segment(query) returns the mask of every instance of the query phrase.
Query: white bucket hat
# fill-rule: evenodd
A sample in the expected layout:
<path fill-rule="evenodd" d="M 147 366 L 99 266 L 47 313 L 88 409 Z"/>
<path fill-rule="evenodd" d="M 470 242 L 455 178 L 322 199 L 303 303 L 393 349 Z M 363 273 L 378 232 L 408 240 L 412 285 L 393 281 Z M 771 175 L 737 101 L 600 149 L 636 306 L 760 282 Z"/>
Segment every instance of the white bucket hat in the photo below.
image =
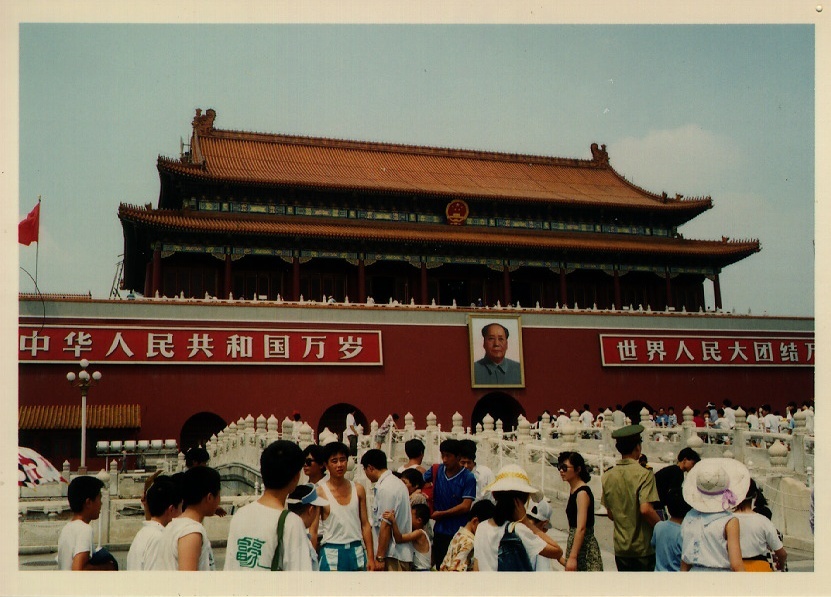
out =
<path fill-rule="evenodd" d="M 731 510 L 744 500 L 750 485 L 750 473 L 745 465 L 733 459 L 725 458 L 707 458 L 697 463 L 687 475 L 682 488 L 684 500 L 693 508 L 703 513 L 712 513 Z"/>
<path fill-rule="evenodd" d="M 540 499 L 541 495 L 540 491 L 536 488 L 530 485 L 530 480 L 525 470 L 519 466 L 514 464 L 510 464 L 502 467 L 497 474 L 494 481 L 484 489 L 487 491 L 493 492 L 506 491 L 515 491 L 531 495 L 532 499 Z"/>

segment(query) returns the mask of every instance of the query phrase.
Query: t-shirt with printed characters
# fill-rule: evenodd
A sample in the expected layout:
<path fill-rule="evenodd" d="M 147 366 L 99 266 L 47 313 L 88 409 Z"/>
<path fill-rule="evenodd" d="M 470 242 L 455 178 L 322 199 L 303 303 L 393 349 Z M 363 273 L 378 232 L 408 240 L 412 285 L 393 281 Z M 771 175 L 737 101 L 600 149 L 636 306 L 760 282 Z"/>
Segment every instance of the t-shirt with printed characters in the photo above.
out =
<path fill-rule="evenodd" d="M 234 514 L 230 524 L 224 567 L 225 571 L 267 571 L 271 569 L 271 564 L 277 544 L 277 528 L 280 515 L 283 510 L 272 508 L 257 502 L 253 502 L 243 507 Z M 285 520 L 283 532 L 283 554 L 282 571 L 312 571 L 313 567 L 308 545 L 307 531 L 300 517 L 293 513 L 289 513 Z"/>

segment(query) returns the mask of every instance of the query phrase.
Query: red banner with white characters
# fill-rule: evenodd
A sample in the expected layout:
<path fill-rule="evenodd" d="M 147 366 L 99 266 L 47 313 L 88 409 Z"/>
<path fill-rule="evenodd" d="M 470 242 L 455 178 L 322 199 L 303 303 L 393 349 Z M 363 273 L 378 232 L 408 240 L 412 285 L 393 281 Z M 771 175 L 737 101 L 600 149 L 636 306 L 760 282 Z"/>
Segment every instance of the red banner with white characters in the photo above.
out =
<path fill-rule="evenodd" d="M 337 330 L 264 328 L 245 329 L 111 326 L 48 327 L 42 328 L 38 325 L 20 325 L 19 330 L 19 361 L 29 363 L 75 362 L 84 358 L 95 364 L 173 364 L 328 365 L 332 366 L 343 365 L 375 366 L 383 364 L 381 332 L 377 330 Z"/>
<path fill-rule="evenodd" d="M 599 334 L 602 366 L 674 366 L 725 367 L 758 366 L 776 367 L 813 366 L 815 361 L 815 347 L 814 338 L 770 335 L 748 337 L 744 336 L 682 336 L 665 334 L 634 335 L 627 334 Z"/>

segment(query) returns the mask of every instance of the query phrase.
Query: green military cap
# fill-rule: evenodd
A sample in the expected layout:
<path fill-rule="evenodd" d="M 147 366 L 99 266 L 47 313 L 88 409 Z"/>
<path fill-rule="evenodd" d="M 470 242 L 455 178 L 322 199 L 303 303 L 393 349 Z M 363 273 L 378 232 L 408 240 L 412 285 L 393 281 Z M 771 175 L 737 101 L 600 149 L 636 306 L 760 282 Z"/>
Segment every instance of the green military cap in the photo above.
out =
<path fill-rule="evenodd" d="M 616 430 L 612 433 L 612 437 L 616 439 L 639 435 L 644 431 L 644 427 L 639 424 L 635 424 L 631 425 L 625 426 Z"/>

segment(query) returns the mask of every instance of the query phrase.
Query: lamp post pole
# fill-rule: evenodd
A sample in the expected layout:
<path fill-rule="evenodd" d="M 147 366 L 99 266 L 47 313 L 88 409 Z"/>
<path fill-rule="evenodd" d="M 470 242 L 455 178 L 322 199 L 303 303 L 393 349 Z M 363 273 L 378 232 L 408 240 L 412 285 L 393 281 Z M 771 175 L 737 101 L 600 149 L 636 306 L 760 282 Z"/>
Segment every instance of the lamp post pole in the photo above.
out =
<path fill-rule="evenodd" d="M 81 371 L 77 374 L 73 372 L 67 373 L 66 378 L 71 385 L 80 389 L 81 393 L 81 456 L 79 473 L 86 474 L 86 429 L 87 425 L 86 408 L 86 404 L 89 388 L 101 379 L 102 375 L 99 371 L 95 371 L 91 374 L 86 370 L 90 363 L 87 359 L 82 359 L 80 362 Z"/>

